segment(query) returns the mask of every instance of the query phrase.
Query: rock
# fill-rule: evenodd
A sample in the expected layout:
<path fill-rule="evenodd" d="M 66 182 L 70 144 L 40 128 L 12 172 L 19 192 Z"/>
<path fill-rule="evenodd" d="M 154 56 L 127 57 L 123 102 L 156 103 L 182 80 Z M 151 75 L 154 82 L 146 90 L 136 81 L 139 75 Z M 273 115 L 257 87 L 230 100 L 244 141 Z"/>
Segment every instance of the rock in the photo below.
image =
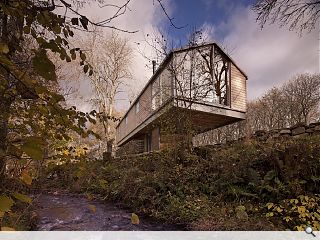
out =
<path fill-rule="evenodd" d="M 269 136 L 268 141 L 273 139 L 277 139 L 281 136 L 280 135 L 279 133 L 275 133 L 277 134 L 273 134 L 270 138 Z"/>
<path fill-rule="evenodd" d="M 292 134 L 282 134 L 281 137 L 286 139 L 287 138 L 293 137 L 290 135 Z"/>
<path fill-rule="evenodd" d="M 304 134 L 294 135 L 293 138 L 297 138 L 309 136 L 309 134 L 307 133 L 302 133 Z"/>
<path fill-rule="evenodd" d="M 275 138 L 276 139 L 280 137 L 280 134 L 278 132 L 277 134 L 273 134 L 271 137 L 271 138 Z"/>
<path fill-rule="evenodd" d="M 320 126 L 320 122 L 315 122 L 317 123 L 313 123 L 309 124 L 309 128 L 310 127 Z"/>
<path fill-rule="evenodd" d="M 291 130 L 296 128 L 303 127 L 304 127 L 305 129 L 306 125 L 305 123 L 298 123 L 289 128 L 291 129 Z"/>
<path fill-rule="evenodd" d="M 271 130 L 267 133 L 271 134 L 275 134 L 279 133 L 279 129 L 274 129 L 272 130 Z"/>
<path fill-rule="evenodd" d="M 319 125 L 315 127 L 314 130 L 315 131 L 320 131 L 320 125 Z"/>
<path fill-rule="evenodd" d="M 236 217 L 240 220 L 248 220 L 248 215 L 246 211 L 246 208 L 243 206 L 239 206 L 235 209 L 236 213 Z"/>
<path fill-rule="evenodd" d="M 292 134 L 293 136 L 298 135 L 305 133 L 305 128 L 306 127 L 302 126 L 300 127 L 299 127 L 292 129 Z"/>
<path fill-rule="evenodd" d="M 314 130 L 310 128 L 305 131 L 307 133 L 313 133 L 314 131 Z"/>
<path fill-rule="evenodd" d="M 291 130 L 289 129 L 283 129 L 278 133 L 282 135 L 287 134 L 291 134 Z"/>
<path fill-rule="evenodd" d="M 255 131 L 254 135 L 260 137 L 265 135 L 266 133 L 266 131 L 264 130 L 257 130 L 259 131 Z"/>

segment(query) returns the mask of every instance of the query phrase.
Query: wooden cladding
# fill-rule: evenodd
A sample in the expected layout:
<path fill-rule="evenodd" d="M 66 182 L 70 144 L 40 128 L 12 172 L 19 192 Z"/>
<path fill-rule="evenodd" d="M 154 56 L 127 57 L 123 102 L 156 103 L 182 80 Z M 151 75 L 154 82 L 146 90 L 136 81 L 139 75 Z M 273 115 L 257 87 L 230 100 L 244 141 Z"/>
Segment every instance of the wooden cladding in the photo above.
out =
<path fill-rule="evenodd" d="M 246 84 L 246 78 L 240 71 L 232 62 L 231 65 L 231 109 L 237 110 L 239 111 L 246 112 L 246 101 L 247 97 Z"/>
<path fill-rule="evenodd" d="M 187 98 L 185 102 L 193 102 L 204 107 L 208 113 L 215 114 L 217 110 L 221 111 L 222 105 L 226 110 L 219 115 L 227 116 L 232 118 L 233 116 L 227 114 L 229 110 L 243 114 L 246 112 L 246 100 L 247 96 L 246 87 L 246 76 L 235 64 L 228 55 L 223 52 L 216 44 L 208 44 L 206 45 L 172 52 L 164 61 L 154 75 L 149 81 L 117 127 L 117 143 L 121 145 L 134 137 L 138 130 L 141 136 L 141 129 L 148 127 L 145 122 L 150 122 L 150 119 L 155 117 L 156 112 L 160 115 L 159 110 L 169 101 L 177 101 L 182 97 Z M 190 106 L 177 105 L 177 107 L 189 109 Z M 243 119 L 243 117 L 234 117 L 234 119 Z M 226 125 L 231 122 L 225 122 Z"/>

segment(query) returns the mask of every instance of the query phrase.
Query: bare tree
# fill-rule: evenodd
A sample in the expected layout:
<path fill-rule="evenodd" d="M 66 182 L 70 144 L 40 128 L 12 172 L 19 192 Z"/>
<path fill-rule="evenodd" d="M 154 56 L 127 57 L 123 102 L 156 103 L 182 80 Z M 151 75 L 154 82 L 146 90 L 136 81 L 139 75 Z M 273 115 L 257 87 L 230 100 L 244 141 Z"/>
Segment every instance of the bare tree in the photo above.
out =
<path fill-rule="evenodd" d="M 290 30 L 297 29 L 301 32 L 305 30 L 310 31 L 314 29 L 319 18 L 320 14 L 320 1 L 316 0 L 258 0 L 256 4 L 253 6 L 253 10 L 257 13 L 257 20 L 262 27 L 268 22 L 272 23 L 279 22 L 281 26 L 288 25 Z"/>
<path fill-rule="evenodd" d="M 256 130 L 270 130 L 290 127 L 298 123 L 308 124 L 311 122 L 319 120 L 320 112 L 320 75 L 316 74 L 312 75 L 308 74 L 301 74 L 290 80 L 282 86 L 278 88 L 275 87 L 269 90 L 261 97 L 247 103 L 247 118 L 244 122 L 237 123 L 216 129 L 199 135 L 194 138 L 194 142 L 198 145 L 220 143 L 226 142 L 231 140 L 235 140 L 239 138 L 252 135 Z"/>
<path fill-rule="evenodd" d="M 87 49 L 86 54 L 88 62 L 93 66 L 93 73 L 90 77 L 90 80 L 93 86 L 95 94 L 92 99 L 93 102 L 99 111 L 104 113 L 104 115 L 108 117 L 102 121 L 104 130 L 103 134 L 108 142 L 113 141 L 115 133 L 114 132 L 114 121 L 110 118 L 114 117 L 115 97 L 120 90 L 121 86 L 125 85 L 125 80 L 131 77 L 131 66 L 132 50 L 127 39 L 120 37 L 118 33 L 112 31 L 110 36 L 96 30 L 83 42 Z"/>
<path fill-rule="evenodd" d="M 289 112 L 288 113 L 288 117 L 293 119 L 297 122 L 303 122 L 307 124 L 312 120 L 312 113 L 319 107 L 320 99 L 320 75 L 301 74 L 296 77 L 285 85 L 283 89 Z"/>

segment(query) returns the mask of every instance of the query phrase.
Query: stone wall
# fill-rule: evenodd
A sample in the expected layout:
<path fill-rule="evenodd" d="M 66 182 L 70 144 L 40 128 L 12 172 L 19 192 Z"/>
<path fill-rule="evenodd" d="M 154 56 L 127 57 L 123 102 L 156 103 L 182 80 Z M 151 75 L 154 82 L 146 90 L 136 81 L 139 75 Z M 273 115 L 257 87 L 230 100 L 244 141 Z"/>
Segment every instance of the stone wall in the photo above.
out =
<path fill-rule="evenodd" d="M 263 130 L 259 130 L 255 132 L 252 136 L 248 137 L 243 137 L 237 140 L 226 142 L 228 143 L 211 144 L 211 146 L 227 145 L 247 139 L 254 139 L 260 141 L 266 141 L 274 139 L 296 138 L 303 137 L 313 135 L 320 135 L 320 122 L 315 122 L 317 123 L 312 123 L 308 125 L 300 123 L 293 126 L 289 128 L 276 129 L 268 131 Z M 139 154 L 144 152 L 144 140 L 132 140 L 123 146 L 119 148 L 116 152 L 116 156 L 121 156 L 133 154 Z M 169 135 L 162 134 L 160 140 L 161 138 L 161 149 L 178 148 L 179 145 L 181 147 L 182 140 L 187 137 L 184 135 L 173 134 Z"/>
<path fill-rule="evenodd" d="M 136 154 L 143 153 L 144 151 L 144 140 L 132 140 L 117 149 L 116 152 L 116 156 L 122 156 L 130 154 Z"/>
<path fill-rule="evenodd" d="M 207 146 L 212 147 L 219 147 L 226 146 L 226 147 L 231 145 L 234 143 L 241 142 L 247 140 L 253 139 L 258 141 L 265 142 L 275 140 L 284 140 L 292 138 L 298 138 L 302 137 L 318 135 L 320 136 L 320 122 L 315 122 L 317 123 L 312 123 L 308 125 L 300 123 L 293 126 L 289 128 L 276 129 L 268 131 L 262 130 L 255 131 L 253 135 L 245 137 L 240 138 L 236 140 L 225 142 L 227 143 L 219 143 L 203 145 L 195 146 L 195 150 L 202 146 L 205 147 Z"/>
<path fill-rule="evenodd" d="M 308 125 L 302 124 L 303 123 L 297 124 L 289 128 L 277 129 L 269 131 L 260 130 L 255 132 L 251 137 L 252 138 L 260 140 L 264 140 L 281 138 L 290 137 L 296 138 L 304 136 L 315 135 L 320 135 L 320 122 L 316 122 L 318 123 L 312 123 Z"/>

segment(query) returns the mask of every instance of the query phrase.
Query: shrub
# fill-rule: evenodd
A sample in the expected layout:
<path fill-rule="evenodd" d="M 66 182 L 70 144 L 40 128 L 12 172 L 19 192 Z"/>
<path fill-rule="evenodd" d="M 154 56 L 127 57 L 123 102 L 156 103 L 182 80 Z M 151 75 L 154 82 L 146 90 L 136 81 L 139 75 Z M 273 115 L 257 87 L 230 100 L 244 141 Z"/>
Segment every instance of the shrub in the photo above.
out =
<path fill-rule="evenodd" d="M 320 229 L 320 198 L 318 194 L 311 196 L 307 196 L 301 195 L 296 198 L 286 199 L 282 200 L 281 202 L 277 204 L 271 203 L 267 203 L 265 207 L 267 210 L 266 217 L 271 219 L 275 219 L 283 222 L 284 226 L 288 229 L 293 230 L 303 231 L 307 226 L 311 226 L 314 230 L 319 231 Z"/>

